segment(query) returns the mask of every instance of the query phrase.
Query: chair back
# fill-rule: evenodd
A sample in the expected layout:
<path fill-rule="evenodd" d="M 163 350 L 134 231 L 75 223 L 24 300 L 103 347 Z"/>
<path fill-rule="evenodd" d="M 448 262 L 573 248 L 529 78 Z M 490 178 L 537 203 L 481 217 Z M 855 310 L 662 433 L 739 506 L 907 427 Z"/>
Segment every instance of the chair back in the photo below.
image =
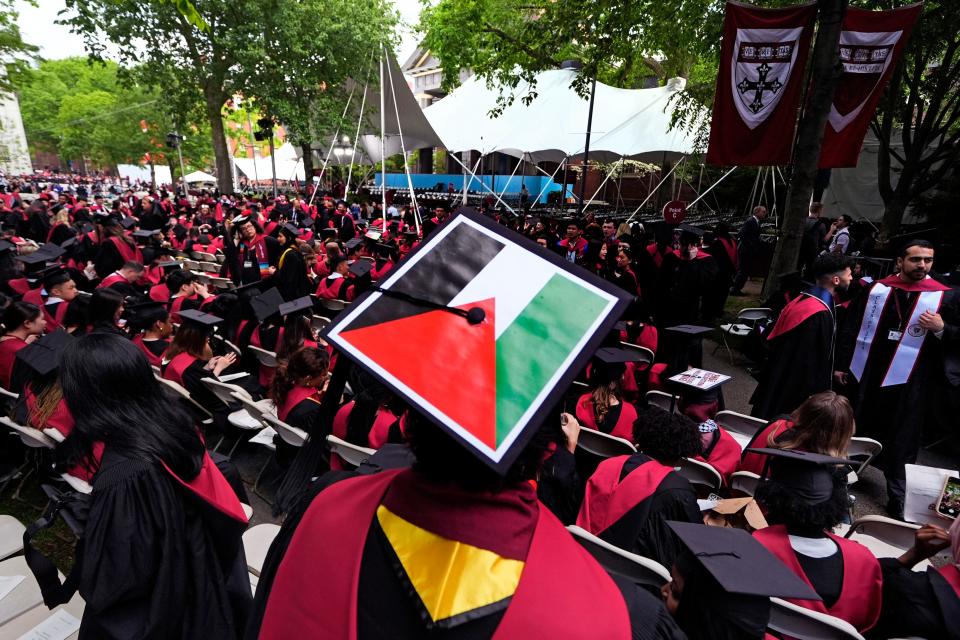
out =
<path fill-rule="evenodd" d="M 655 356 L 653 352 L 648 348 L 638 345 L 622 341 L 621 342 L 621 348 L 629 351 L 634 354 L 639 358 L 638 362 L 648 365 L 652 364 Z"/>
<path fill-rule="evenodd" d="M 18 435 L 25 446 L 36 449 L 43 448 L 52 449 L 56 447 L 56 442 L 51 438 L 39 430 L 29 426 L 18 423 L 5 416 L 0 416 L 0 424 L 10 429 Z"/>
<path fill-rule="evenodd" d="M 650 390 L 644 395 L 648 404 L 658 407 L 669 412 L 672 404 L 674 407 L 674 412 L 678 411 L 677 410 L 676 404 L 670 394 L 656 390 Z"/>
<path fill-rule="evenodd" d="M 773 316 L 773 311 L 769 308 L 746 308 L 738 311 L 736 318 L 736 322 L 746 324 L 756 325 L 757 322 L 764 320 L 771 320 Z"/>
<path fill-rule="evenodd" d="M 327 443 L 331 452 L 340 456 L 344 461 L 353 466 L 357 467 L 376 453 L 375 449 L 359 446 L 348 442 L 331 434 L 327 436 Z"/>
<path fill-rule="evenodd" d="M 671 580 L 670 572 L 663 566 L 654 560 L 629 552 L 607 542 L 574 524 L 566 528 L 581 546 L 597 560 L 601 566 L 609 572 L 626 578 L 640 584 L 658 588 Z"/>
<path fill-rule="evenodd" d="M 718 471 L 710 464 L 689 458 L 682 458 L 678 469 L 678 473 L 686 478 L 692 484 L 708 488 L 711 491 L 717 491 L 722 485 L 722 477 Z"/>
<path fill-rule="evenodd" d="M 861 540 L 861 536 L 868 536 L 903 551 L 912 547 L 915 539 L 915 533 L 921 526 L 878 515 L 869 515 L 856 519 L 846 533 L 844 537 L 862 542 L 869 547 L 865 540 Z"/>
<path fill-rule="evenodd" d="M 876 456 L 880 454 L 883 448 L 882 444 L 878 441 L 871 438 L 855 436 L 851 438 L 847 453 L 848 458 L 855 460 L 861 464 L 855 471 L 858 476 L 862 474 L 864 470 Z"/>
<path fill-rule="evenodd" d="M 581 427 L 578 438 L 577 447 L 582 449 L 589 453 L 602 458 L 609 458 L 624 455 L 631 455 L 636 452 L 635 446 L 627 440 L 586 427 Z"/>
<path fill-rule="evenodd" d="M 726 430 L 738 443 L 742 449 L 746 447 L 756 434 L 766 426 L 767 422 L 761 419 L 757 418 L 733 411 L 728 410 L 724 410 L 717 413 L 713 420 Z"/>
<path fill-rule="evenodd" d="M 864 640 L 854 627 L 842 619 L 826 614 L 813 611 L 779 598 L 771 598 L 771 610 L 768 628 L 782 635 L 807 640 Z"/>
<path fill-rule="evenodd" d="M 186 389 L 175 381 L 169 380 L 161 376 L 155 376 L 159 381 L 163 385 L 169 390 L 177 396 L 183 399 L 190 404 L 192 409 L 196 410 L 200 414 L 202 421 L 212 420 L 213 416 L 207 409 L 194 400 Z"/>
<path fill-rule="evenodd" d="M 255 401 L 247 394 L 244 389 L 242 393 L 236 392 L 232 392 L 233 399 L 239 401 L 251 416 L 260 421 L 265 423 L 265 417 L 268 416 L 276 417 L 275 409 L 272 402 L 267 400 Z"/>
<path fill-rule="evenodd" d="M 331 323 L 331 319 L 324 316 L 318 315 L 313 315 L 311 319 L 311 326 L 314 331 L 320 331 Z"/>
<path fill-rule="evenodd" d="M 248 345 L 247 349 L 253 354 L 261 365 L 268 367 L 277 367 L 276 353 L 262 348 L 251 345 Z"/>
<path fill-rule="evenodd" d="M 236 385 L 219 381 L 209 377 L 201 379 L 205 386 L 221 401 L 229 408 L 231 405 L 235 405 L 236 401 L 233 394 L 238 393 L 246 394 L 247 392 L 242 388 Z"/>
<path fill-rule="evenodd" d="M 322 307 L 331 311 L 340 311 L 346 308 L 347 304 L 343 301 L 336 299 L 330 299 L 320 298 L 319 302 Z"/>
<path fill-rule="evenodd" d="M 234 284 L 231 280 L 227 278 L 210 276 L 208 279 L 210 285 L 219 290 L 231 290 L 235 288 Z"/>
<path fill-rule="evenodd" d="M 757 487 L 761 479 L 759 475 L 748 471 L 739 471 L 734 473 L 730 477 L 730 487 L 732 491 L 737 491 L 749 496 L 754 496 Z"/>
<path fill-rule="evenodd" d="M 263 419 L 268 425 L 273 427 L 284 442 L 295 447 L 302 447 L 306 442 L 309 436 L 306 432 L 298 428 L 293 427 L 271 415 L 263 414 Z"/>
<path fill-rule="evenodd" d="M 6 399 L 12 401 L 16 401 L 19 399 L 19 395 L 0 386 L 0 399 Z"/>

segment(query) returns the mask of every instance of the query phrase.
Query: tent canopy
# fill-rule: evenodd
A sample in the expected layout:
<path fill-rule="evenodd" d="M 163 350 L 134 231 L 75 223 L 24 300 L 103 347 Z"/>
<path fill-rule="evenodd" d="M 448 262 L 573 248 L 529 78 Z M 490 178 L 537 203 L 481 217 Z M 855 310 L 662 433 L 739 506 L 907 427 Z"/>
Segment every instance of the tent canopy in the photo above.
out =
<path fill-rule="evenodd" d="M 293 145 L 286 142 L 274 151 L 277 179 L 289 181 L 294 179 L 305 180 L 304 168 Z M 240 158 L 234 158 L 234 166 L 250 180 L 271 180 L 273 177 L 271 157 Z"/>
<path fill-rule="evenodd" d="M 216 178 L 214 176 L 202 171 L 196 171 L 186 175 L 184 179 L 187 183 L 204 182 L 216 182 Z"/>
<path fill-rule="evenodd" d="M 527 105 L 518 98 L 497 117 L 490 116 L 502 91 L 500 87 L 488 88 L 484 80 L 473 76 L 443 99 L 424 109 L 424 114 L 448 150 L 456 152 L 475 150 L 484 154 L 499 152 L 536 161 L 558 161 L 583 154 L 588 115 L 589 99 L 578 95 L 570 86 L 578 72 L 569 68 L 539 72 L 535 89 L 536 97 Z M 671 130 L 672 96 L 684 88 L 684 79 L 671 79 L 666 86 L 639 90 L 620 89 L 597 82 L 590 153 L 591 159 L 609 162 L 623 157 L 647 161 L 661 161 L 665 155 L 672 161 L 694 152 L 694 135 L 679 129 Z M 514 92 L 521 97 L 530 89 L 522 83 Z"/>

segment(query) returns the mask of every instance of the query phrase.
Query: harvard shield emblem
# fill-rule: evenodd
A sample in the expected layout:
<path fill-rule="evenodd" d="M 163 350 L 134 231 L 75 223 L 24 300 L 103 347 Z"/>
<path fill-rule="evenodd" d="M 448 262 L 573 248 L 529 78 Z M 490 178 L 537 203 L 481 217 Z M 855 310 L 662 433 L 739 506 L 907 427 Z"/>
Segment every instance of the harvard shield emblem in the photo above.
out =
<path fill-rule="evenodd" d="M 893 59 L 893 51 L 903 32 L 861 32 L 844 30 L 841 34 L 839 49 L 839 56 L 845 74 L 843 82 L 838 85 L 829 115 L 829 123 L 835 131 L 840 131 L 857 118 L 886 72 Z"/>
<path fill-rule="evenodd" d="M 731 79 L 734 103 L 744 123 L 751 129 L 763 123 L 776 108 L 788 83 L 798 55 L 798 43 L 803 31 L 803 27 L 792 29 L 738 29 L 731 63 L 732 67 Z"/>

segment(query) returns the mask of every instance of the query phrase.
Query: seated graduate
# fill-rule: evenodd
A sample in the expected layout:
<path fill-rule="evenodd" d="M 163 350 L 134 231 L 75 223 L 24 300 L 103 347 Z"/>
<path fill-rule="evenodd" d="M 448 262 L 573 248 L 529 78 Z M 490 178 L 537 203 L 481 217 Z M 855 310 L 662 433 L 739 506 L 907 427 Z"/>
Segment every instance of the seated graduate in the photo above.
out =
<path fill-rule="evenodd" d="M 838 457 L 844 457 L 855 430 L 854 414 L 848 399 L 831 391 L 826 391 L 811 396 L 789 416 L 775 420 L 757 433 L 743 452 L 738 470 L 762 474 L 766 463 L 764 456 L 751 452 L 749 448 L 772 448 L 803 451 Z"/>
<path fill-rule="evenodd" d="M 700 453 L 701 443 L 696 425 L 686 417 L 651 407 L 641 412 L 634 426 L 634 437 L 639 453 L 604 460 L 587 482 L 584 498 L 576 524 L 616 546 L 670 566 L 679 551 L 676 539 L 667 525 L 668 520 L 699 523 L 703 521 L 696 494 L 688 480 L 675 471 L 674 467 L 683 457 L 692 457 Z"/>
<path fill-rule="evenodd" d="M 76 589 L 86 602 L 79 636 L 93 638 L 132 638 L 167 637 L 203 639 L 240 637 L 250 607 L 250 589 L 241 536 L 247 524 L 239 499 L 208 455 L 189 415 L 174 404 L 154 377 L 144 354 L 127 339 L 107 334 L 93 334 L 74 340 L 64 351 L 60 369 L 60 383 L 67 406 L 77 422 L 67 439 L 58 447 L 58 456 L 75 464 L 93 460 L 97 443 L 104 445 L 99 469 L 93 479 L 89 513 L 68 583 L 76 586 L 56 595 L 65 601 Z M 47 577 L 58 583 L 55 573 Z"/>
<path fill-rule="evenodd" d="M 683 550 L 671 567 L 671 581 L 662 587 L 661 594 L 669 611 L 689 640 L 759 640 L 765 637 L 770 615 L 770 597 L 818 599 L 817 594 L 792 573 L 775 557 L 746 532 L 740 529 L 676 522 L 669 525 L 682 542 Z"/>
<path fill-rule="evenodd" d="M 112 333 L 118 335 L 126 336 L 120 325 L 121 317 L 124 311 L 124 296 L 118 291 L 111 288 L 105 288 L 94 291 L 87 306 L 86 312 L 87 320 L 86 333 Z"/>
<path fill-rule="evenodd" d="M 269 398 L 275 403 L 278 419 L 293 427 L 301 429 L 308 433 L 314 433 L 314 423 L 318 420 L 320 413 L 320 403 L 329 375 L 329 355 L 325 350 L 309 347 L 303 347 L 291 354 L 286 361 L 279 363 L 269 391 Z M 294 454 L 293 448 L 278 437 L 274 441 L 282 457 L 287 458 Z"/>
<path fill-rule="evenodd" d="M 948 532 L 935 524 L 926 524 L 916 532 L 915 544 L 898 558 L 884 558 L 879 560 L 883 574 L 883 603 L 878 624 L 872 637 L 882 638 L 905 637 L 940 638 L 948 640 L 960 640 L 960 627 L 957 623 L 960 618 L 960 519 L 955 519 Z M 913 571 L 911 567 L 946 548 L 950 548 L 952 561 L 938 568 L 929 565 L 925 572 Z"/>
<path fill-rule="evenodd" d="M 39 307 L 27 302 L 17 301 L 11 303 L 3 311 L 2 319 L 0 319 L 0 370 L 0 387 L 19 393 L 11 388 L 11 384 L 16 354 L 22 349 L 39 338 L 43 334 L 46 324 L 45 318 Z"/>
<path fill-rule="evenodd" d="M 151 301 L 134 305 L 128 307 L 129 317 L 127 325 L 131 331 L 133 343 L 143 352 L 152 366 L 161 367 L 163 355 L 169 346 L 173 330 L 169 314 L 165 306 L 161 303 Z"/>
<path fill-rule="evenodd" d="M 711 419 L 701 422 L 698 426 L 702 442 L 702 453 L 695 457 L 696 460 L 707 463 L 714 467 L 721 475 L 725 484 L 729 482 L 730 475 L 737 471 L 740 463 L 742 451 L 740 446 L 734 438 L 721 426 Z"/>
<path fill-rule="evenodd" d="M 610 577 L 538 502 L 529 480 L 535 476 L 549 439 L 538 435 L 502 477 L 417 413 L 410 412 L 410 437 L 418 460 L 414 468 L 344 478 L 344 472 L 332 472 L 318 481 L 315 495 L 304 512 L 288 516 L 262 570 L 249 636 L 265 639 L 294 637 L 425 638 L 553 637 L 558 638 L 682 638 L 661 603 L 633 583 Z"/>
<path fill-rule="evenodd" d="M 200 282 L 194 274 L 185 270 L 177 270 L 168 275 L 166 282 L 171 294 L 169 301 L 169 309 L 173 322 L 180 323 L 180 311 L 199 309 L 202 303 L 209 295 L 206 285 Z"/>
<path fill-rule="evenodd" d="M 97 286 L 97 288 L 114 288 L 124 296 L 140 295 L 142 288 L 137 286 L 137 282 L 146 275 L 144 265 L 138 262 L 128 261 L 118 270 L 104 278 Z"/>
<path fill-rule="evenodd" d="M 588 380 L 591 390 L 579 398 L 576 407 L 575 414 L 582 426 L 615 436 L 629 440 L 633 437 L 633 425 L 637 418 L 637 411 L 631 403 L 625 401 L 621 392 L 621 382 L 626 368 L 624 363 L 635 361 L 636 355 L 632 352 L 624 349 L 612 348 L 602 348 L 597 350 L 588 370 Z"/>
<path fill-rule="evenodd" d="M 193 310 L 181 311 L 182 322 L 162 359 L 161 371 L 164 378 L 176 382 L 186 388 L 194 400 L 210 411 L 219 410 L 223 405 L 216 397 L 202 382 L 203 377 L 211 377 L 216 378 L 228 368 L 235 363 L 237 357 L 232 353 L 222 356 L 213 356 L 209 338 L 216 325 L 222 321 L 219 317 Z"/>
<path fill-rule="evenodd" d="M 305 296 L 280 305 L 279 312 L 283 320 L 283 325 L 280 329 L 277 344 L 276 351 L 278 362 L 286 359 L 294 352 L 304 347 L 317 348 L 318 344 L 309 319 L 312 312 L 313 304 L 312 300 L 309 296 Z"/>
<path fill-rule="evenodd" d="M 23 301 L 34 304 L 42 309 L 45 316 L 47 329 L 49 332 L 64 325 L 64 318 L 72 302 L 78 296 L 78 289 L 69 271 L 58 265 L 46 270 L 43 280 L 43 286 L 39 289 L 32 289 L 23 295 Z"/>
<path fill-rule="evenodd" d="M 354 398 L 340 407 L 334 417 L 332 429 L 332 434 L 356 445 L 378 449 L 387 443 L 402 443 L 404 439 L 402 417 L 406 410 L 406 404 L 370 374 L 356 370 L 350 386 L 355 392 Z M 331 458 L 331 469 L 345 469 L 337 455 Z"/>
<path fill-rule="evenodd" d="M 249 304 L 258 323 L 247 323 L 239 333 L 243 334 L 250 330 L 245 342 L 250 345 L 272 352 L 276 354 L 280 341 L 280 335 L 283 328 L 283 321 L 280 311 L 281 305 L 285 304 L 277 288 L 273 287 L 268 289 L 261 294 L 251 299 Z M 258 372 L 258 381 L 261 386 L 268 389 L 272 381 L 275 371 L 275 367 L 257 363 L 253 365 Z"/>
<path fill-rule="evenodd" d="M 318 285 L 315 294 L 318 298 L 327 299 L 338 299 L 342 301 L 352 301 L 355 297 L 355 288 L 352 280 L 348 277 L 350 266 L 345 255 L 336 255 L 329 258 L 331 272 Z"/>
<path fill-rule="evenodd" d="M 795 604 L 846 620 L 863 635 L 875 625 L 880 614 L 882 579 L 880 565 L 870 550 L 855 541 L 833 535 L 830 531 L 842 521 L 850 506 L 846 485 L 846 466 L 849 460 L 807 452 L 778 449 L 758 449 L 769 456 L 769 478 L 758 485 L 755 496 L 758 502 L 765 510 L 769 526 L 754 533 L 754 537 L 799 577 L 816 591 L 821 600 L 794 600 Z"/>

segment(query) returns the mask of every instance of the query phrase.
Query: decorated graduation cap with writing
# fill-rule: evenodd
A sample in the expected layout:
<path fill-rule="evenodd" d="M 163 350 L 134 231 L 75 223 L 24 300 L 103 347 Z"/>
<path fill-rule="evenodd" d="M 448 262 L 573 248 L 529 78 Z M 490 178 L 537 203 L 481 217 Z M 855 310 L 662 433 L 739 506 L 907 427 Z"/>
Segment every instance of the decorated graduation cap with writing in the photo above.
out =
<path fill-rule="evenodd" d="M 503 474 L 628 305 L 626 293 L 470 210 L 463 208 L 396 267 L 380 286 L 364 295 L 325 329 L 324 337 L 363 368 L 374 374 L 493 469 Z"/>

